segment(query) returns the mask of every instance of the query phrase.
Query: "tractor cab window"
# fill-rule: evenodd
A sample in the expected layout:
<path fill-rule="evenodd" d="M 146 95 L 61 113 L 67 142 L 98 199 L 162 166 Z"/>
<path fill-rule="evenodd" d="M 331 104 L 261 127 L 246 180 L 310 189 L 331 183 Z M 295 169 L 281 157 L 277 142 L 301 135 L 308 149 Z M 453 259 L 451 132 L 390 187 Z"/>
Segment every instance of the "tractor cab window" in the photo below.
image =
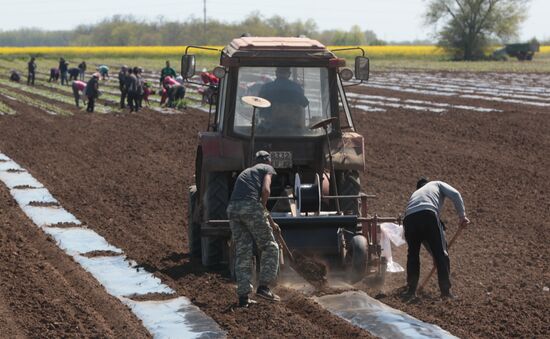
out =
<path fill-rule="evenodd" d="M 330 107 L 328 72 L 327 68 L 273 67 L 241 67 L 239 71 L 237 97 L 234 122 L 234 131 L 239 134 L 249 136 L 251 131 L 253 108 L 240 101 L 243 96 L 258 96 L 270 101 L 271 107 L 256 110 L 256 136 L 287 136 L 292 137 L 315 136 L 323 135 L 323 129 L 309 130 L 310 126 L 331 116 Z"/>

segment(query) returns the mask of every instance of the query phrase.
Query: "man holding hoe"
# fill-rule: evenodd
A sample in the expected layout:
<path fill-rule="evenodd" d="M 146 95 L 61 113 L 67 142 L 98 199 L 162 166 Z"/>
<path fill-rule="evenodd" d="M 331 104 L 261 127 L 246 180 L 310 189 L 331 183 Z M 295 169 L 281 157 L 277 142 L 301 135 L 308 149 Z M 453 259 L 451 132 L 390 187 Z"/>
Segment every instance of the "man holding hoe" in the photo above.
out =
<path fill-rule="evenodd" d="M 259 284 L 255 295 L 271 301 L 280 301 L 279 297 L 270 291 L 269 285 L 276 281 L 279 263 L 279 247 L 272 232 L 278 231 L 278 226 L 272 220 L 266 208 L 267 201 L 270 195 L 271 176 L 277 173 L 271 165 L 271 158 L 269 152 L 259 150 L 256 154 L 256 164 L 244 170 L 238 177 L 233 190 L 227 210 L 232 236 L 235 242 L 236 254 L 235 270 L 237 283 L 237 291 L 239 303 L 239 307 L 246 307 L 256 302 L 248 297 L 252 290 L 252 271 L 253 243 L 256 244 L 261 258 Z"/>
<path fill-rule="evenodd" d="M 423 177 L 417 183 L 416 190 L 410 198 L 406 209 L 404 221 L 404 232 L 408 247 L 407 264 L 407 290 L 401 295 L 406 299 L 415 298 L 420 272 L 420 261 L 419 254 L 421 245 L 424 243 L 433 257 L 437 269 L 439 286 L 442 298 L 449 299 L 455 298 L 450 290 L 451 284 L 449 277 L 450 273 L 450 265 L 443 223 L 439 220 L 445 197 L 451 198 L 458 215 L 460 227 L 464 227 L 471 222 L 466 216 L 464 204 L 460 193 L 447 183 L 440 181 L 429 181 Z"/>

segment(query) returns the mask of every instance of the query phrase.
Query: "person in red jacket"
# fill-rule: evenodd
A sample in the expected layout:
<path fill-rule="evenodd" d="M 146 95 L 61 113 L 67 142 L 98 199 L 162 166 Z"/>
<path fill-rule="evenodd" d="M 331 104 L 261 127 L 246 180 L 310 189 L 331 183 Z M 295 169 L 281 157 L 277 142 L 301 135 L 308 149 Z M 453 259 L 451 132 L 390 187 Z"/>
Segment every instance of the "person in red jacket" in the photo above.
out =
<path fill-rule="evenodd" d="M 82 99 L 84 105 L 86 105 L 86 95 L 85 97 L 86 89 L 86 83 L 82 81 L 76 80 L 72 82 L 72 89 L 75 102 L 77 108 L 80 108 L 79 103 L 80 99 Z"/>
<path fill-rule="evenodd" d="M 219 83 L 219 79 L 213 74 L 204 70 L 201 74 L 201 79 L 205 85 L 209 85 L 207 87 L 199 89 L 199 92 L 202 96 L 202 104 L 213 104 L 215 100 L 214 101 L 217 87 Z"/>

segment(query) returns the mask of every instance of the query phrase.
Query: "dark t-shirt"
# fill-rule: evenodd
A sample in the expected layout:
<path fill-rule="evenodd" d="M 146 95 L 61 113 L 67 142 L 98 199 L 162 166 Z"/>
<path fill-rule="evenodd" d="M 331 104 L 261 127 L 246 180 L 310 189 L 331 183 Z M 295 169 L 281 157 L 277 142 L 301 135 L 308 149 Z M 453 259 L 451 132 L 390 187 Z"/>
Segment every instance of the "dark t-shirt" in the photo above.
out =
<path fill-rule="evenodd" d="M 309 103 L 308 99 L 304 96 L 304 91 L 300 85 L 288 79 L 279 78 L 274 81 L 263 85 L 258 95 L 259 96 L 268 100 L 272 103 L 279 104 L 294 104 L 305 108 Z"/>
<path fill-rule="evenodd" d="M 276 174 L 275 169 L 270 165 L 260 163 L 244 170 L 238 177 L 231 196 L 231 201 L 244 200 L 260 201 L 261 194 L 264 178 L 266 174 Z"/>
<path fill-rule="evenodd" d="M 97 98 L 98 94 L 98 82 L 97 78 L 93 77 L 88 81 L 86 88 L 86 92 L 85 94 L 89 97 Z"/>

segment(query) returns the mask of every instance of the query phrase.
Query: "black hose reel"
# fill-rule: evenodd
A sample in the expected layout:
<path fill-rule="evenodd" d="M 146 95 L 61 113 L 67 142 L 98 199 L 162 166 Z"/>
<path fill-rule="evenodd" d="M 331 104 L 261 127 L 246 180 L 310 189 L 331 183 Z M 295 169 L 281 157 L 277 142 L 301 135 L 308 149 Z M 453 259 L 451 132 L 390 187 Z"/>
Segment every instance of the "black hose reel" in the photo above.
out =
<path fill-rule="evenodd" d="M 295 176 L 295 183 L 294 192 L 296 200 L 297 208 L 297 213 L 319 213 L 321 209 L 321 190 L 319 176 L 318 174 L 315 175 L 315 179 L 313 183 L 309 184 L 303 184 L 298 173 Z"/>

